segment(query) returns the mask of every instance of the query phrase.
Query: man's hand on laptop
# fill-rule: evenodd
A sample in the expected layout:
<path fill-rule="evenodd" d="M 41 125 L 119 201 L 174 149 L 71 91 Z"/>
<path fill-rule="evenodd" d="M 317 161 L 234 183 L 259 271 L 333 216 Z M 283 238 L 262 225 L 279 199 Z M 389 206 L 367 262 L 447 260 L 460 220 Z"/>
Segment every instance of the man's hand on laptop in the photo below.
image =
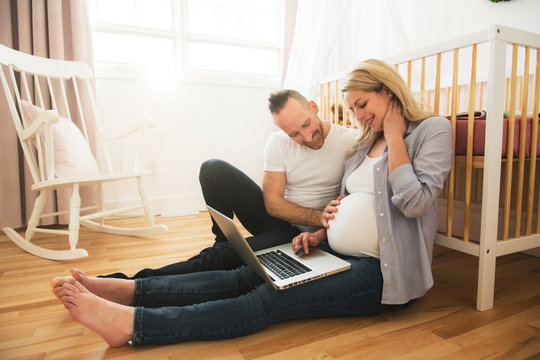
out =
<path fill-rule="evenodd" d="M 292 248 L 294 252 L 298 255 L 309 254 L 309 247 L 316 247 L 320 245 L 320 243 L 326 239 L 326 229 L 322 228 L 314 233 L 304 232 L 293 238 L 292 243 Z"/>

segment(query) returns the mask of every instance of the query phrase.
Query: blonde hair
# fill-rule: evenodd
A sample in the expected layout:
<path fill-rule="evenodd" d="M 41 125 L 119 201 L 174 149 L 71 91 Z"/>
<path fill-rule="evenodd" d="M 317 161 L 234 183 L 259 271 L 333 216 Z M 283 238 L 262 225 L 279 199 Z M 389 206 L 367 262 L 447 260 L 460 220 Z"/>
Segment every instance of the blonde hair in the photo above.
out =
<path fill-rule="evenodd" d="M 384 87 L 388 88 L 401 105 L 404 118 L 409 121 L 418 121 L 423 120 L 433 115 L 433 113 L 422 107 L 415 99 L 411 91 L 397 70 L 380 60 L 374 59 L 370 59 L 362 62 L 352 71 L 346 76 L 341 87 L 342 92 L 354 90 L 360 90 L 366 92 L 374 92 L 378 93 L 382 91 Z M 361 122 L 360 127 L 363 131 L 357 140 L 354 148 L 373 142 L 379 135 L 373 131 L 371 127 Z"/>

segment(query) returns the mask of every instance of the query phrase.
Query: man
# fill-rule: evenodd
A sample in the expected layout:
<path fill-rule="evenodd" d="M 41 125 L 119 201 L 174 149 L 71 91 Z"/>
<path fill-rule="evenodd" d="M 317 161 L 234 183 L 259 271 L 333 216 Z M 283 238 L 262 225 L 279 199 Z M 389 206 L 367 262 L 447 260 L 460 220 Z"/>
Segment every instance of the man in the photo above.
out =
<path fill-rule="evenodd" d="M 206 204 L 232 218 L 234 213 L 243 225 L 253 236 L 247 239 L 254 251 L 288 242 L 302 231 L 313 231 L 322 226 L 321 215 L 325 206 L 339 195 L 346 153 L 351 149 L 358 131 L 319 120 L 317 103 L 308 101 L 295 90 L 283 90 L 270 95 L 269 108 L 275 123 L 281 130 L 268 137 L 265 150 L 263 190 L 240 170 L 221 160 L 209 160 L 202 164 L 199 179 Z M 142 269 L 130 279 L 165 275 L 182 274 L 199 271 L 234 269 L 242 264 L 242 260 L 237 256 L 218 226 L 213 220 L 212 230 L 216 237 L 214 246 L 205 249 L 191 259 L 156 269 Z M 103 277 L 130 278 L 123 273 L 114 273 Z"/>

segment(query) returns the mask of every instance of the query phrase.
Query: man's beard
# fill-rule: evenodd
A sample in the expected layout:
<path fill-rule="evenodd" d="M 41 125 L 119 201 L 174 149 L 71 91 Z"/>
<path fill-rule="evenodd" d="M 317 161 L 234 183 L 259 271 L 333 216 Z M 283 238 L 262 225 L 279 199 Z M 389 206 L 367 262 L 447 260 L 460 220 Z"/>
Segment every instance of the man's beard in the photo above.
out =
<path fill-rule="evenodd" d="M 309 143 L 305 142 L 302 144 L 307 147 L 311 149 L 316 150 L 321 149 L 324 144 L 324 129 L 322 123 L 321 123 L 318 129 L 313 136 L 314 139 L 316 136 L 315 142 L 313 141 Z"/>

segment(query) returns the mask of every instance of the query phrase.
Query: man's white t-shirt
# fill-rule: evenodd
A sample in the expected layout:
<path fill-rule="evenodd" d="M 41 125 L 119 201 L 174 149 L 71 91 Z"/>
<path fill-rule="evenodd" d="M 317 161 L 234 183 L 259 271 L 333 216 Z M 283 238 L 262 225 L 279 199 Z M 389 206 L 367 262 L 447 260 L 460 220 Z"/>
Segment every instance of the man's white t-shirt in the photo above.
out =
<path fill-rule="evenodd" d="M 288 135 L 281 131 L 272 134 L 267 140 L 265 150 L 264 170 L 271 172 L 285 172 L 286 178 L 285 199 L 304 207 L 322 210 L 329 202 L 339 196 L 344 169 L 344 163 L 348 151 L 352 149 L 356 137 L 359 133 L 359 130 L 348 128 L 334 124 L 332 124 L 323 146 L 318 151 L 295 143 Z M 302 231 L 315 231 L 316 227 L 294 224 Z"/>

